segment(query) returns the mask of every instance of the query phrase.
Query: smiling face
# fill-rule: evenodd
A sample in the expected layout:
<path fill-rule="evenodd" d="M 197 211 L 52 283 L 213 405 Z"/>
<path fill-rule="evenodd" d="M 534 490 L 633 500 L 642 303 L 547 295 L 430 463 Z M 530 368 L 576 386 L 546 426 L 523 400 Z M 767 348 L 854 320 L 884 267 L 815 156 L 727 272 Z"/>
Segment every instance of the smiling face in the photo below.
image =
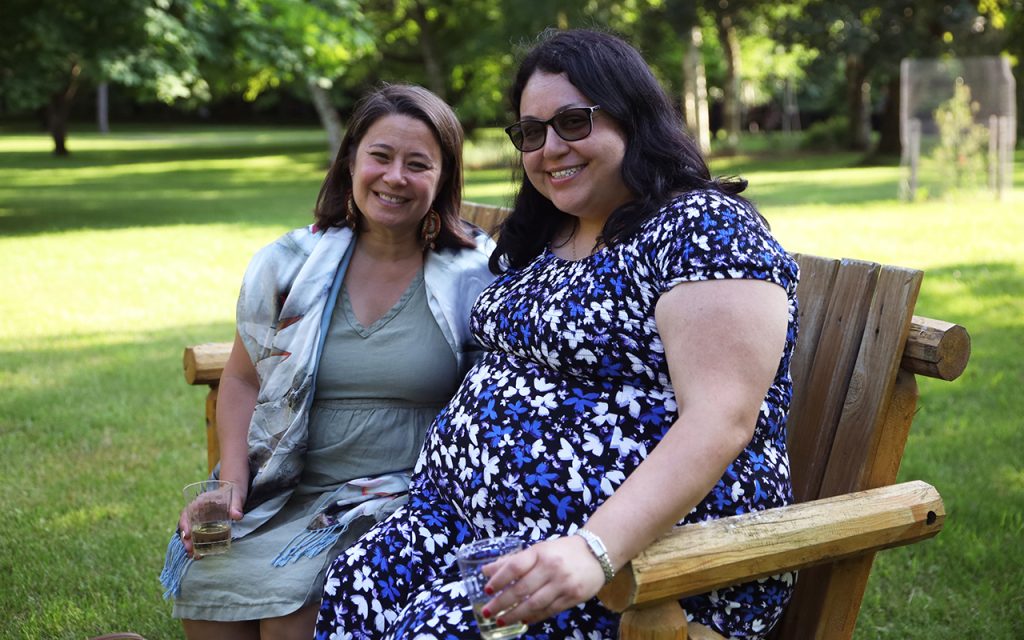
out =
<path fill-rule="evenodd" d="M 540 149 L 522 154 L 522 160 L 527 177 L 536 189 L 562 211 L 578 217 L 584 226 L 602 225 L 616 208 L 634 198 L 622 179 L 621 168 L 626 146 L 625 136 L 616 122 L 605 112 L 598 110 L 593 113 L 593 127 L 590 135 L 580 140 L 568 142 L 559 137 L 549 125 L 544 145 Z M 593 102 L 581 93 L 564 74 L 553 74 L 537 71 L 530 77 L 523 90 L 520 102 L 520 118 L 544 121 L 569 108 L 593 106 Z"/>
<path fill-rule="evenodd" d="M 363 229 L 371 233 L 384 232 L 393 235 L 405 235 L 417 233 L 421 221 L 432 205 L 440 187 L 443 162 L 440 147 L 434 134 L 428 125 L 418 119 L 403 115 L 385 115 L 372 124 L 360 141 L 351 161 L 353 199 L 362 215 Z"/>

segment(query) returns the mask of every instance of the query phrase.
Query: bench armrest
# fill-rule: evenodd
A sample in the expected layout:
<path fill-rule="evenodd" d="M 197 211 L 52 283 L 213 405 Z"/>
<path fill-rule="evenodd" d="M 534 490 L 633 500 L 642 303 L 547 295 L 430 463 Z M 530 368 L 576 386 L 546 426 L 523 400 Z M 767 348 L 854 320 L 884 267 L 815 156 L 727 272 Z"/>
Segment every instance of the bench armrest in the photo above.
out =
<path fill-rule="evenodd" d="M 678 527 L 653 543 L 623 568 L 613 581 L 597 595 L 605 606 L 619 612 L 636 605 L 648 605 L 707 592 L 717 588 L 917 541 L 936 535 L 944 525 L 945 513 L 941 498 L 935 488 L 919 480 L 850 494 Z"/>

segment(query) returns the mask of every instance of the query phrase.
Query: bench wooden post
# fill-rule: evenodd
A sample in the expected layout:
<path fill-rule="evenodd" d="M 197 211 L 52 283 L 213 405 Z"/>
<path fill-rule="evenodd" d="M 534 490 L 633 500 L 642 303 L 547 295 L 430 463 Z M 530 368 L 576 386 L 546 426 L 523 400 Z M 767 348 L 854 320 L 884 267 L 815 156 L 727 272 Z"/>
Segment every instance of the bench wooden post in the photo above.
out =
<path fill-rule="evenodd" d="M 208 471 L 212 471 L 220 458 L 216 413 L 218 390 L 221 373 L 229 355 L 233 342 L 225 343 L 208 343 L 187 347 L 183 355 L 183 366 L 186 383 L 193 385 L 208 385 L 209 389 L 205 404 L 207 455 Z"/>

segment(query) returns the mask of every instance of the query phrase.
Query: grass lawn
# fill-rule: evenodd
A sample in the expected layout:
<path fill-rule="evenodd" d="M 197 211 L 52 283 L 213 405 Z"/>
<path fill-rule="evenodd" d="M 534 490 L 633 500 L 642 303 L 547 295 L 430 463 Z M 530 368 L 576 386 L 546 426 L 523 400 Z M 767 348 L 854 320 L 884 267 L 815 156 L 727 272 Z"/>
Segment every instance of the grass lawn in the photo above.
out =
<path fill-rule="evenodd" d="M 80 638 L 118 630 L 133 630 L 154 640 L 183 637 L 156 580 L 179 511 L 179 487 L 204 475 L 203 389 L 184 385 L 180 355 L 185 344 L 230 339 L 239 278 L 251 254 L 286 230 L 307 223 L 325 168 L 326 148 L 318 131 L 307 129 L 205 129 L 140 131 L 103 137 L 75 132 L 68 144 L 74 156 L 56 160 L 44 135 L 0 136 L 0 330 L 0 506 L 0 638 Z M 896 201 L 898 167 L 861 167 L 853 155 L 738 157 L 714 162 L 715 173 L 739 173 L 750 180 L 749 196 L 759 204 L 785 245 L 792 251 L 873 259 L 926 270 L 917 313 L 964 324 L 973 336 L 973 357 L 964 376 L 952 383 L 923 379 L 919 406 L 900 479 L 922 479 L 938 486 L 949 513 L 944 531 L 934 540 L 879 554 L 857 628 L 858 639 L 1019 638 L 1024 612 L 1024 359 L 1024 189 L 1019 188 L 998 204 L 989 198 L 907 204 Z M 467 176 L 467 199 L 504 204 L 511 186 L 507 169 L 473 169 Z M 467 153 L 474 168 L 503 156 L 490 145 L 470 145 Z"/>

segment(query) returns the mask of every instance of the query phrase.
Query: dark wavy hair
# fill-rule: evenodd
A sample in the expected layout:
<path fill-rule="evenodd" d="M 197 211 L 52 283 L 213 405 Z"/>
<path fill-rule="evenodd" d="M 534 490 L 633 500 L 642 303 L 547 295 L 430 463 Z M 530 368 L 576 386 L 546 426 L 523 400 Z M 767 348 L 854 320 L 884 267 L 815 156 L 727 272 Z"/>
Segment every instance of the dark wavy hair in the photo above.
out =
<path fill-rule="evenodd" d="M 678 112 L 638 51 L 619 37 L 600 31 L 579 29 L 566 31 L 550 30 L 544 31 L 522 60 L 509 94 L 512 110 L 519 121 L 522 92 L 534 73 L 565 74 L 570 82 L 595 104 L 601 105 L 602 117 L 613 117 L 625 134 L 626 146 L 621 168 L 623 181 L 636 198 L 615 210 L 606 222 L 600 241 L 609 246 L 626 239 L 676 194 L 697 189 L 708 189 L 735 195 L 746 189 L 746 181 L 740 179 L 714 180 L 697 145 L 685 132 Z M 497 273 L 505 267 L 521 268 L 541 252 L 561 228 L 576 221 L 572 216 L 558 209 L 532 185 L 521 166 L 516 170 L 520 185 L 511 212 L 502 225 L 489 266 Z"/>
<path fill-rule="evenodd" d="M 362 139 L 370 127 L 380 118 L 390 115 L 404 115 L 421 121 L 431 129 L 439 145 L 442 156 L 442 171 L 438 192 L 431 206 L 441 217 L 441 230 L 435 242 L 436 249 L 448 248 L 473 247 L 475 243 L 460 216 L 463 182 L 462 154 L 464 135 L 461 124 L 450 106 L 432 92 L 420 86 L 404 84 L 385 84 L 360 99 L 346 128 L 339 151 L 327 174 L 316 201 L 314 215 L 317 226 L 322 228 L 351 226 L 346 219 L 346 208 L 352 189 L 350 162 Z"/>

